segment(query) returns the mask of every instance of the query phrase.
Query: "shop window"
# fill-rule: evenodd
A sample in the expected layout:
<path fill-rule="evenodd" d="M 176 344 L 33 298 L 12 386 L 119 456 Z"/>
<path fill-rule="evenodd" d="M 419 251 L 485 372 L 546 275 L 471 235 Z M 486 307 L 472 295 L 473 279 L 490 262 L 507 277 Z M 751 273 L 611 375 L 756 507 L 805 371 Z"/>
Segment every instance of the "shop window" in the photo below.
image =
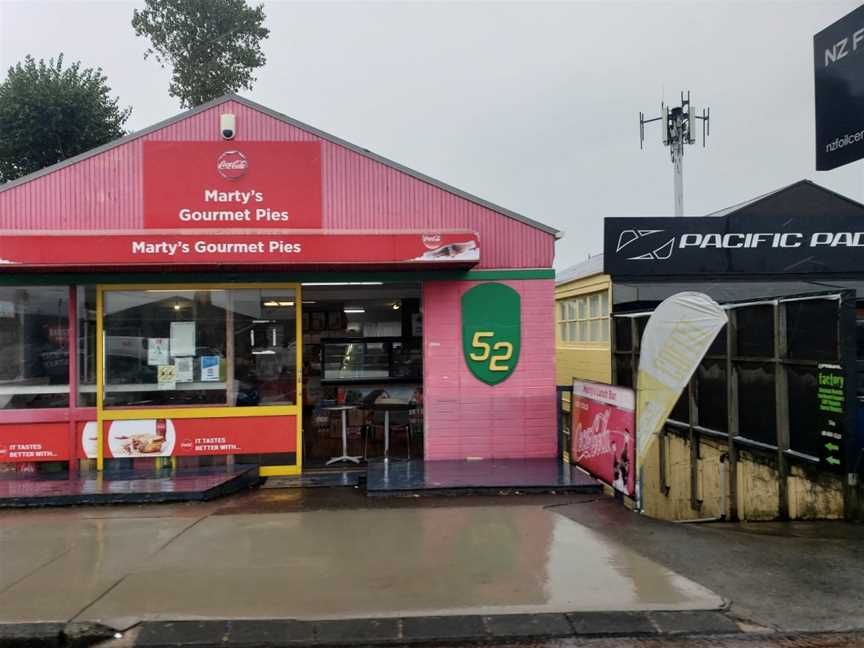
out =
<path fill-rule="evenodd" d="M 78 405 L 82 407 L 96 407 L 96 334 L 97 321 L 96 306 L 96 286 L 78 286 L 77 293 L 78 375 L 79 388 L 78 399 Z"/>
<path fill-rule="evenodd" d="M 760 305 L 740 308 L 736 310 L 737 324 L 737 354 L 742 357 L 764 357 L 769 358 L 774 356 L 774 307 L 770 305 Z"/>
<path fill-rule="evenodd" d="M 838 329 L 839 317 L 838 302 L 834 300 L 814 300 L 791 301 L 784 304 L 786 310 L 787 354 L 788 358 L 827 361 L 836 361 L 838 350 Z"/>
<path fill-rule="evenodd" d="M 105 374 L 105 406 L 152 406 L 215 405 L 248 406 L 294 403 L 296 396 L 296 309 L 293 289 L 218 289 L 106 291 L 104 295 Z"/>
<path fill-rule="evenodd" d="M 31 409 L 68 407 L 69 401 L 69 305 L 68 301 L 69 289 L 65 287 L 41 287 L 0 287 L 0 409 Z"/>
<path fill-rule="evenodd" d="M 709 359 L 701 363 L 696 374 L 697 382 L 698 426 L 721 432 L 727 432 L 727 394 L 726 361 Z"/>
<path fill-rule="evenodd" d="M 632 318 L 626 317 L 614 317 L 615 333 L 615 347 L 617 351 L 633 351 L 632 338 Z"/>
<path fill-rule="evenodd" d="M 577 343 L 582 342 L 605 343 L 609 342 L 609 303 L 607 290 L 573 298 L 558 300 L 558 337 L 561 342 Z"/>
<path fill-rule="evenodd" d="M 738 384 L 738 407 L 739 435 L 748 439 L 774 446 L 777 444 L 775 395 L 775 377 L 773 364 L 751 363 L 738 363 L 736 367 Z"/>
<path fill-rule="evenodd" d="M 803 367 L 790 365 L 787 372 L 790 434 L 790 448 L 795 451 L 816 457 L 820 456 L 820 415 L 819 410 L 817 370 L 811 367 Z"/>

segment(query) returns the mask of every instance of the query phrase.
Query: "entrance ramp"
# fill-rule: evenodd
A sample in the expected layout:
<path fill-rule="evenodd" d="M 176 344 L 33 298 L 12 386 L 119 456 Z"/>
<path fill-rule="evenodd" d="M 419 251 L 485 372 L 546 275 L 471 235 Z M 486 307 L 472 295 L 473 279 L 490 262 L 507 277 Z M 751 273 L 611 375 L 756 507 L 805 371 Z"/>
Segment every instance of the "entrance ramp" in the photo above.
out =
<path fill-rule="evenodd" d="M 517 492 L 595 493 L 602 494 L 602 484 L 575 467 L 563 463 L 557 459 L 541 459 L 437 460 L 433 461 L 415 460 L 390 460 L 372 460 L 368 466 L 366 488 L 368 496 L 444 495 L 451 494 Z"/>
<path fill-rule="evenodd" d="M 261 480 L 257 466 L 236 466 L 232 467 L 205 467 L 178 471 L 130 470 L 109 471 L 100 474 L 72 475 L 65 473 L 38 475 L 0 477 L 0 508 L 11 508 L 100 504 L 130 504 L 205 501 L 237 492 L 257 485 Z"/>

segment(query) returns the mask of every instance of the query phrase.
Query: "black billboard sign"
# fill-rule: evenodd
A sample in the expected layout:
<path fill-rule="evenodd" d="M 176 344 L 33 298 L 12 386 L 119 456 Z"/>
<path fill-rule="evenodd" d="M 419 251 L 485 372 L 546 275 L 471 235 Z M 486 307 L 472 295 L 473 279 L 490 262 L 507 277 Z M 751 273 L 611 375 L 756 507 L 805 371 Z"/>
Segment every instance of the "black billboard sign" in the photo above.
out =
<path fill-rule="evenodd" d="M 650 279 L 658 277 L 677 278 L 729 275 L 733 276 L 856 273 L 864 273 L 864 219 L 852 217 L 827 217 L 823 215 L 796 216 L 785 219 L 764 219 L 732 215 L 723 217 L 606 218 L 604 230 L 604 271 L 615 278 Z"/>
<path fill-rule="evenodd" d="M 816 133 L 816 170 L 828 170 L 864 158 L 864 4 L 814 36 L 815 101 Z"/>

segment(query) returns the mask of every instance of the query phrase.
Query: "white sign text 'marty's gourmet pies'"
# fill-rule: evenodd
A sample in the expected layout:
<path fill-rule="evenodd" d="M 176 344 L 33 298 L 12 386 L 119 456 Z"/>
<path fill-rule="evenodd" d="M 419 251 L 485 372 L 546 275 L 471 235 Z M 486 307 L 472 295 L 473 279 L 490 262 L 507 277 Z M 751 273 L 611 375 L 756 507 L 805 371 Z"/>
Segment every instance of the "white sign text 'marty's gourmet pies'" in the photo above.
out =
<path fill-rule="evenodd" d="M 143 145 L 144 227 L 151 229 L 188 228 L 320 228 L 322 223 L 322 185 L 320 143 L 312 141 L 292 142 L 169 142 L 147 141 Z"/>
<path fill-rule="evenodd" d="M 142 266 L 163 263 L 178 265 L 231 265 L 305 264 L 376 265 L 396 264 L 417 265 L 472 265 L 480 261 L 479 238 L 475 232 L 463 231 L 432 234 L 416 233 L 368 233 L 275 231 L 262 232 L 214 233 L 197 231 L 193 232 L 73 233 L 43 234 L 0 232 L 0 265 L 7 267 L 45 267 Z"/>

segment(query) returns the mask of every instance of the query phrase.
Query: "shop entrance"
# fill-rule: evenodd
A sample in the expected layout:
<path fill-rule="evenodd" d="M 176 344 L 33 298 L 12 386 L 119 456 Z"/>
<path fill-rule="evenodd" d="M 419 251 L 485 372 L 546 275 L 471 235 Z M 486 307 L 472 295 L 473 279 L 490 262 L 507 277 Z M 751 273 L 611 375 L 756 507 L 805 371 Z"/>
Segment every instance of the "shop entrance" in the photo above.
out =
<path fill-rule="evenodd" d="M 97 368 L 96 394 L 97 424 L 96 447 L 87 454 L 96 457 L 98 469 L 144 467 L 163 464 L 181 468 L 218 465 L 257 464 L 263 476 L 299 473 L 302 457 L 299 396 L 301 389 L 302 346 L 301 341 L 302 304 L 301 289 L 298 284 L 228 284 L 224 285 L 160 285 L 100 286 L 97 290 Z"/>
<path fill-rule="evenodd" d="M 367 461 L 383 458 L 417 459 L 423 457 L 423 330 L 420 283 L 342 282 L 303 283 L 302 345 L 303 349 L 303 468 L 318 469 L 343 469 L 361 466 Z"/>

